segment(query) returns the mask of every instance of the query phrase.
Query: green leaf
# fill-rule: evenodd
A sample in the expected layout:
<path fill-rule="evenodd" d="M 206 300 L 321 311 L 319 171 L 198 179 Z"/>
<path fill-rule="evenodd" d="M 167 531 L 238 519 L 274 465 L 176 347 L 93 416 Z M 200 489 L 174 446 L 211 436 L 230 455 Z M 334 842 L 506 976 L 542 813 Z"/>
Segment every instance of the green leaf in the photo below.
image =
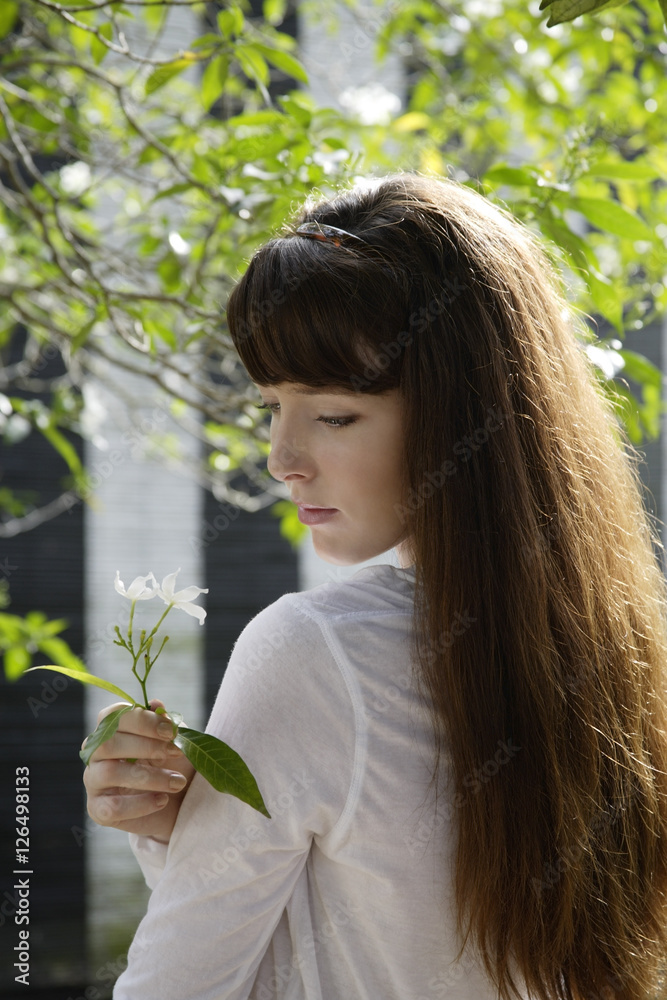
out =
<path fill-rule="evenodd" d="M 661 389 L 651 385 L 644 385 L 643 392 L 644 404 L 641 411 L 641 415 L 648 434 L 649 438 L 655 439 L 659 437 L 661 424 L 661 417 L 667 410 L 667 404 L 661 399 Z"/>
<path fill-rule="evenodd" d="M 214 47 L 219 47 L 221 43 L 220 36 L 212 33 L 207 33 L 190 42 L 190 48 L 194 50 L 196 49 Z"/>
<path fill-rule="evenodd" d="M 17 19 L 19 10 L 18 3 L 13 0 L 5 0 L 0 6 L 0 39 L 5 38 L 13 29 Z"/>
<path fill-rule="evenodd" d="M 286 0 L 264 0 L 263 7 L 263 15 L 265 20 L 270 24 L 274 26 L 281 24 L 284 19 L 287 6 Z"/>
<path fill-rule="evenodd" d="M 412 111 L 404 114 L 393 120 L 391 124 L 392 130 L 402 133 L 408 133 L 420 130 L 428 129 L 432 124 L 432 117 L 423 112 L 419 111 Z"/>
<path fill-rule="evenodd" d="M 146 96 L 150 96 L 176 76 L 193 65 L 193 58 L 181 58 L 163 66 L 158 67 L 151 73 L 146 82 L 145 87 L 145 92 Z"/>
<path fill-rule="evenodd" d="M 91 320 L 82 327 L 79 330 L 72 339 L 70 347 L 72 357 L 86 342 L 98 318 L 96 314 Z"/>
<path fill-rule="evenodd" d="M 621 374 L 630 378 L 644 386 L 649 385 L 660 388 L 662 384 L 662 374 L 659 368 L 654 365 L 651 361 L 644 356 L 631 350 L 622 349 L 618 352 L 624 360 L 625 364 Z"/>
<path fill-rule="evenodd" d="M 244 23 L 244 17 L 242 11 L 237 7 L 231 7 L 230 9 L 219 12 L 217 16 L 218 26 L 222 34 L 225 38 L 229 38 L 233 34 L 239 35 L 242 32 Z"/>
<path fill-rule="evenodd" d="M 153 203 L 165 198 L 169 198 L 181 193 L 192 190 L 192 184 L 189 182 L 181 182 L 170 186 L 158 192 L 152 199 Z M 151 248 L 148 252 L 155 249 L 163 243 L 162 239 L 155 237 L 151 237 L 147 238 L 152 240 Z M 145 240 L 144 245 L 147 245 Z"/>
<path fill-rule="evenodd" d="M 265 60 L 255 45 L 239 45 L 236 50 L 236 55 L 246 76 L 256 80 L 265 85 L 269 83 L 269 70 Z"/>
<path fill-rule="evenodd" d="M 571 207 L 582 213 L 593 225 L 600 229 L 618 236 L 635 240 L 653 240 L 653 232 L 640 217 L 615 201 L 595 198 L 572 198 Z"/>
<path fill-rule="evenodd" d="M 103 718 L 93 733 L 87 737 L 85 747 L 78 754 L 87 767 L 91 756 L 100 745 L 114 735 L 118 727 L 121 717 L 135 707 L 134 705 L 127 705 L 113 711 Z"/>
<path fill-rule="evenodd" d="M 641 181 L 658 179 L 661 175 L 659 170 L 642 158 L 632 161 L 599 160 L 591 165 L 590 172 L 594 176 L 603 178 Z"/>
<path fill-rule="evenodd" d="M 42 426 L 39 421 L 37 424 L 38 428 L 47 440 L 66 462 L 70 471 L 77 476 L 84 476 L 84 471 L 80 459 L 74 447 L 60 431 L 53 424 Z"/>
<path fill-rule="evenodd" d="M 612 281 L 593 268 L 589 267 L 585 274 L 586 279 L 594 305 L 600 314 L 610 321 L 622 335 L 623 329 L 623 305 L 617 284 Z"/>
<path fill-rule="evenodd" d="M 64 666 L 70 669 L 86 673 L 87 669 L 85 665 L 72 651 L 67 643 L 63 640 L 59 638 L 45 638 L 38 642 L 39 649 L 51 658 L 57 662 L 59 666 Z"/>
<path fill-rule="evenodd" d="M 80 682 L 101 688 L 120 697 L 126 701 L 130 701 L 134 705 L 138 704 L 133 697 L 119 687 L 112 683 L 96 676 L 85 671 L 60 666 L 51 664 L 47 665 L 33 667 L 24 672 L 29 672 L 46 669 L 54 671 L 65 675 Z"/>
<path fill-rule="evenodd" d="M 542 0 L 539 10 L 549 9 L 550 16 L 546 27 L 550 27 L 571 20 L 583 14 L 598 12 L 606 8 L 614 6 L 620 6 L 629 0 Z"/>
<path fill-rule="evenodd" d="M 294 91 L 291 96 L 281 96 L 277 99 L 284 109 L 286 113 L 296 120 L 299 124 L 305 128 L 309 128 L 312 118 L 312 112 L 299 98 L 301 97 Z"/>
<path fill-rule="evenodd" d="M 269 814 L 255 780 L 242 758 L 230 747 L 212 735 L 203 733 L 184 727 L 180 727 L 173 741 L 182 751 L 195 768 L 216 790 L 233 795 L 246 803 L 270 819 Z"/>
<path fill-rule="evenodd" d="M 23 674 L 27 669 L 31 661 L 31 656 L 28 650 L 23 646 L 14 646 L 9 648 L 5 651 L 4 658 L 4 664 L 5 674 L 8 680 L 15 680 Z"/>
<path fill-rule="evenodd" d="M 536 184 L 536 178 L 535 173 L 532 169 L 524 167 L 510 167 L 506 165 L 499 164 L 486 172 L 483 177 L 483 181 L 496 185 L 504 184 L 517 187 L 534 187 Z"/>
<path fill-rule="evenodd" d="M 104 59 L 110 50 L 97 36 L 92 35 L 90 44 L 91 54 L 95 63 L 100 64 Z M 111 22 L 105 22 L 98 28 L 99 35 L 108 41 L 111 41 L 113 34 L 113 28 Z"/>
<path fill-rule="evenodd" d="M 285 52 L 260 43 L 256 43 L 253 48 L 266 58 L 275 66 L 290 76 L 308 85 L 309 79 L 306 70 L 299 61 L 292 56 Z"/>
<path fill-rule="evenodd" d="M 271 506 L 270 511 L 272 515 L 280 518 L 280 533 L 291 545 L 295 550 L 298 549 L 303 539 L 308 534 L 308 528 L 298 520 L 298 508 L 290 501 L 282 500 L 275 503 Z"/>
<path fill-rule="evenodd" d="M 208 111 L 216 101 L 223 91 L 227 77 L 229 65 L 229 57 L 226 53 L 217 56 L 210 61 L 203 75 L 201 85 L 200 93 L 203 107 Z"/>

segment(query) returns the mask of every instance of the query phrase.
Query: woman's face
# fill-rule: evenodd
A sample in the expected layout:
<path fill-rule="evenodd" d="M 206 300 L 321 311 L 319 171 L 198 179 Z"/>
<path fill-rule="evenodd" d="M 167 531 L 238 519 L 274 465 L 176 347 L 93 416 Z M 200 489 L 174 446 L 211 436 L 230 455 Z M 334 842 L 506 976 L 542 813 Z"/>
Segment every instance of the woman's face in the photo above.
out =
<path fill-rule="evenodd" d="M 397 510 L 403 499 L 402 474 L 403 423 L 401 398 L 397 389 L 378 395 L 315 389 L 291 383 L 258 387 L 263 401 L 271 411 L 271 449 L 267 468 L 273 477 L 287 485 L 293 501 L 300 505 L 329 509 L 329 515 L 299 507 L 299 519 L 310 526 L 315 552 L 327 562 L 339 565 L 353 565 L 397 547 L 402 566 L 410 562 L 405 546 L 399 545 L 404 539 L 405 529 Z"/>

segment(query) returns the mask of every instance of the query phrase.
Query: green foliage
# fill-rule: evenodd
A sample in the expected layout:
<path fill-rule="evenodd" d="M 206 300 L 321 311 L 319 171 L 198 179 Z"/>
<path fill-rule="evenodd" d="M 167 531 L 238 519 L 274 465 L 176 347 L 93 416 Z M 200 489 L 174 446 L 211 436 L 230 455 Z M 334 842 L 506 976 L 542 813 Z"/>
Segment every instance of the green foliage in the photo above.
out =
<path fill-rule="evenodd" d="M 40 666 L 32 667 L 28 672 L 45 669 L 60 673 L 82 683 L 100 688 L 121 698 L 132 703 L 132 705 L 137 704 L 131 695 L 130 695 L 118 686 L 104 679 L 88 673 L 85 667 L 81 670 L 76 670 L 51 664 Z"/>
<path fill-rule="evenodd" d="M 308 532 L 308 528 L 299 521 L 297 508 L 293 503 L 286 501 L 279 501 L 272 506 L 271 513 L 280 518 L 280 531 L 283 537 L 287 539 L 294 548 L 297 548 Z"/>
<path fill-rule="evenodd" d="M 227 745 L 213 736 L 196 731 L 180 725 L 173 741 L 183 752 L 195 769 L 205 777 L 213 787 L 219 791 L 234 795 L 267 817 L 271 818 L 253 776 L 240 756 Z"/>
<path fill-rule="evenodd" d="M 97 727 L 95 731 L 86 738 L 84 748 L 80 751 L 79 755 L 86 766 L 88 766 L 91 757 L 101 744 L 113 736 L 117 730 L 121 717 L 136 706 L 133 704 L 128 704 L 116 709 L 103 718 Z"/>
<path fill-rule="evenodd" d="M 572 20 L 580 15 L 598 13 L 609 8 L 620 6 L 628 2 L 628 0 L 541 0 L 540 10 L 548 9 L 550 15 L 547 24 L 547 28 Z M 660 0 L 660 6 L 667 25 L 667 5 L 664 0 Z"/>
<path fill-rule="evenodd" d="M 523 0 L 473 0 L 454 6 L 430 0 L 406 0 L 382 9 L 376 43 L 361 31 L 332 41 L 343 78 L 346 64 L 401 51 L 411 81 L 404 108 L 392 118 L 362 104 L 341 113 L 314 102 L 295 40 L 279 30 L 288 8 L 284 0 L 265 0 L 260 18 L 241 2 L 214 12 L 202 5 L 116 3 L 65 11 L 47 0 L 11 0 L 0 11 L 0 140 L 5 158 L 0 198 L 0 353 L 6 350 L 19 324 L 28 331 L 21 374 L 1 385 L 0 414 L 6 441 L 17 445 L 32 429 L 44 434 L 68 466 L 68 486 L 85 498 L 91 490 L 66 432 L 87 432 L 78 391 L 88 376 L 131 370 L 172 397 L 173 418 L 205 438 L 208 448 L 198 474 L 221 496 L 243 504 L 239 473 L 262 485 L 264 504 L 285 500 L 283 491 L 262 471 L 268 444 L 266 429 L 225 327 L 223 302 L 253 250 L 274 233 L 307 196 L 325 195 L 357 175 L 412 169 L 448 176 L 477 187 L 543 237 L 579 313 L 589 316 L 602 344 L 655 321 L 667 308 L 667 47 L 661 10 L 654 0 L 615 7 L 588 0 L 593 16 L 578 17 L 578 0 L 554 0 L 548 22 Z M 654 373 L 630 360 L 615 377 L 599 371 L 634 442 L 656 435 L 664 407 Z M 26 403 L 19 391 L 42 373 L 46 352 L 55 348 L 66 364 L 48 403 Z M 286 536 L 296 545 L 304 530 L 290 505 L 276 507 Z M 35 502 L 5 496 L 5 517 L 19 520 L 34 509 Z M 330 2 L 319 0 L 314 9 L 324 28 L 333 18 Z M 173 447 L 166 435 L 157 445 L 173 460 Z"/>
<path fill-rule="evenodd" d="M 41 612 L 33 611 L 24 617 L 0 612 L 0 649 L 3 653 L 5 675 L 8 680 L 15 680 L 29 668 L 34 656 L 38 653 L 42 653 L 57 661 L 59 666 L 52 668 L 71 675 L 81 675 L 86 669 L 84 664 L 72 651 L 68 645 L 59 635 L 68 626 L 64 620 L 50 620 Z"/>

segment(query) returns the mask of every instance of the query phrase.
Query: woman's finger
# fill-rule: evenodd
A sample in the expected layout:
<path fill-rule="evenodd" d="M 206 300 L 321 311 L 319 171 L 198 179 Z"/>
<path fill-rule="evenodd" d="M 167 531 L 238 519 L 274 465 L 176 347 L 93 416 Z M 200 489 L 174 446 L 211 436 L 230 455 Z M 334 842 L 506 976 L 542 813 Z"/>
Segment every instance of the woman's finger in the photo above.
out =
<path fill-rule="evenodd" d="M 115 794 L 101 795 L 89 800 L 88 807 L 88 814 L 98 825 L 120 827 L 124 823 L 144 817 L 149 817 L 166 806 L 169 800 L 169 795 L 165 793 L 145 793 L 128 795 L 116 790 Z"/>
<path fill-rule="evenodd" d="M 187 777 L 180 771 L 156 767 L 145 761 L 130 762 L 108 759 L 90 766 L 84 775 L 84 783 L 91 797 L 110 794 L 112 789 L 122 793 L 136 794 L 140 792 L 172 792 L 181 791 L 187 783 Z"/>
<path fill-rule="evenodd" d="M 140 707 L 135 707 L 120 718 L 118 727 L 119 731 L 130 732 L 152 738 L 172 741 L 174 734 L 174 725 L 167 715 L 144 709 Z M 128 703 L 119 702 L 105 708 L 98 714 L 98 723 L 112 712 L 122 707 Z M 160 706 L 160 702 L 156 701 L 150 703 Z"/>
<path fill-rule="evenodd" d="M 173 738 L 175 730 L 174 724 L 164 715 L 138 707 L 120 717 L 116 733 L 112 740 L 119 734 L 130 733 L 158 741 L 164 744 L 169 744 Z M 104 708 L 98 715 L 98 725 L 107 715 L 129 703 L 118 702 Z M 161 702 L 156 700 L 150 703 L 161 707 Z M 82 742 L 82 750 L 85 746 L 87 738 Z"/>
<path fill-rule="evenodd" d="M 174 745 L 165 741 L 135 735 L 131 733 L 118 733 L 100 745 L 95 751 L 91 758 L 91 762 L 109 759 L 144 759 L 150 761 L 158 766 L 165 766 L 168 760 L 178 760 L 183 756 L 182 752 Z"/>

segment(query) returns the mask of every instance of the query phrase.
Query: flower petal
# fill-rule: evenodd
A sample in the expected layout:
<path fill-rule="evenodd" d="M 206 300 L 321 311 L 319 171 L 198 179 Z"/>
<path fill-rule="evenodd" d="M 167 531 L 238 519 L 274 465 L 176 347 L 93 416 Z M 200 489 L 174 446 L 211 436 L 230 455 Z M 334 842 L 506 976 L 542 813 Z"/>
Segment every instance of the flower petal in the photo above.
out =
<path fill-rule="evenodd" d="M 120 571 L 117 569 L 114 584 L 115 590 L 122 596 L 128 596 L 123 583 L 120 579 Z"/>
<path fill-rule="evenodd" d="M 179 606 L 183 603 L 187 603 L 193 600 L 201 593 L 208 593 L 208 588 L 204 589 L 195 586 L 191 586 L 172 594 L 171 601 L 175 606 Z"/>
<path fill-rule="evenodd" d="M 180 569 L 164 577 L 161 585 L 158 589 L 159 595 L 164 602 L 170 605 L 173 601 L 175 582 Z"/>
<path fill-rule="evenodd" d="M 183 603 L 175 606 L 180 610 L 184 610 L 187 614 L 197 618 L 200 625 L 203 625 L 206 615 L 205 609 L 190 603 Z"/>
<path fill-rule="evenodd" d="M 126 596 L 132 600 L 147 600 L 156 596 L 157 590 L 157 582 L 152 572 L 145 576 L 139 576 L 135 578 L 129 586 L 127 590 Z M 146 586 L 147 581 L 151 581 L 154 586 L 150 587 Z"/>

